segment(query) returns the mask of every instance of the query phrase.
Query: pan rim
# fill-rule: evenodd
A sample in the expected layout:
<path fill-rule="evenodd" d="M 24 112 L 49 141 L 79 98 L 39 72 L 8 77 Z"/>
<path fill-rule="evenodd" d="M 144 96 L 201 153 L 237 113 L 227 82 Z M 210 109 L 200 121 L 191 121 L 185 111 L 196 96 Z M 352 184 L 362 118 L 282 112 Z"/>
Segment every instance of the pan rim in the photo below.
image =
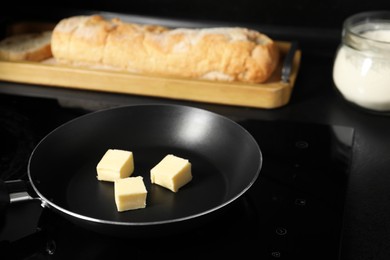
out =
<path fill-rule="evenodd" d="M 93 111 L 70 120 L 56 127 L 40 140 L 32 152 L 28 161 L 27 172 L 30 184 L 40 200 L 41 200 L 43 207 L 52 208 L 68 217 L 69 216 L 78 220 L 83 220 L 92 223 L 119 226 L 152 226 L 169 224 L 182 222 L 199 218 L 203 216 L 209 215 L 222 209 L 231 204 L 239 198 L 249 190 L 257 180 L 260 174 L 263 164 L 263 155 L 258 143 L 251 133 L 241 125 L 235 121 L 227 117 L 212 111 L 206 109 L 188 105 L 169 104 L 151 103 L 146 104 L 130 104 L 117 106 Z M 44 141 L 50 136 L 63 127 L 86 117 L 89 117 L 99 113 L 103 113 L 109 111 L 128 108 L 130 107 L 178 107 L 182 109 L 194 109 L 202 112 L 209 113 L 224 120 L 229 121 L 244 132 L 256 146 L 256 151 L 259 155 L 257 169 L 249 183 L 242 190 L 232 197 L 224 202 L 201 212 L 182 217 L 179 217 L 166 220 L 148 221 L 139 221 L 135 222 L 127 221 L 118 221 L 108 220 L 92 217 L 75 212 L 60 206 L 48 199 L 40 192 L 33 179 L 30 166 L 36 152 Z"/>

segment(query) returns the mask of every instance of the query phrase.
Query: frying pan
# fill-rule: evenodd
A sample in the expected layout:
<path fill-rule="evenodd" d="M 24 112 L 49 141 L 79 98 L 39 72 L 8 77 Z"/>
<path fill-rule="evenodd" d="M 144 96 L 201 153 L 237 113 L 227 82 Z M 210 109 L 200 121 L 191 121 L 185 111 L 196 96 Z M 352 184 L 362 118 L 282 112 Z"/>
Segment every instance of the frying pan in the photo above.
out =
<path fill-rule="evenodd" d="M 227 208 L 250 188 L 258 177 L 262 166 L 262 153 L 257 143 L 250 133 L 237 123 L 225 117 L 206 110 L 188 106 L 174 105 L 148 104 L 146 105 L 130 105 L 96 111 L 74 119 L 55 129 L 39 142 L 31 154 L 28 165 L 29 183 L 44 207 L 55 211 L 74 223 L 88 229 L 108 235 L 132 237 L 150 236 L 175 232 L 181 232 L 210 220 Z M 146 208 L 122 212 L 118 212 L 115 205 L 113 183 L 98 181 L 96 177 L 96 166 L 106 151 L 111 148 L 133 151 L 135 169 L 132 176 L 143 176 L 147 191 Z M 191 161 L 193 179 L 176 193 L 150 182 L 150 169 L 160 161 L 166 154 L 173 154 Z"/>

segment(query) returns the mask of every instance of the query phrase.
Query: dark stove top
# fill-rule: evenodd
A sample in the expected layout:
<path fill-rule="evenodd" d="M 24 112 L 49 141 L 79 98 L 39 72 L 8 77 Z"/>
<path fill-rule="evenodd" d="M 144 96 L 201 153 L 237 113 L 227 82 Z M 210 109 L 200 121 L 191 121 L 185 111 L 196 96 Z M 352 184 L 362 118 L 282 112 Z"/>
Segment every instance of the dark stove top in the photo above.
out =
<path fill-rule="evenodd" d="M 110 237 L 80 228 L 48 209 L 42 209 L 38 200 L 9 205 L 0 222 L 0 255 L 7 253 L 15 259 L 105 259 L 128 254 L 134 259 L 142 259 L 150 257 L 160 257 L 197 259 L 230 256 L 234 253 L 250 258 L 254 252 L 260 259 L 338 259 L 343 216 L 344 200 L 351 158 L 351 151 L 354 131 L 350 128 L 338 126 L 277 121 L 243 120 L 238 121 L 256 138 L 263 153 L 263 167 L 259 178 L 249 191 L 238 200 L 224 213 L 201 227 L 174 235 L 157 234 L 154 238 L 130 239 Z M 2 139 L 0 175 L 2 180 L 27 179 L 26 170 L 29 155 L 38 141 L 56 127 L 73 118 L 86 113 L 86 111 L 61 107 L 56 101 L 45 99 L 0 96 L 0 135 Z"/>
<path fill-rule="evenodd" d="M 27 179 L 27 162 L 30 154 L 39 141 L 47 134 L 55 128 L 69 120 L 86 112 L 80 109 L 64 109 L 54 100 L 39 98 L 34 98 L 15 96 L 0 95 L 0 141 L 2 147 L 0 151 L 0 176 L 2 180 Z"/>

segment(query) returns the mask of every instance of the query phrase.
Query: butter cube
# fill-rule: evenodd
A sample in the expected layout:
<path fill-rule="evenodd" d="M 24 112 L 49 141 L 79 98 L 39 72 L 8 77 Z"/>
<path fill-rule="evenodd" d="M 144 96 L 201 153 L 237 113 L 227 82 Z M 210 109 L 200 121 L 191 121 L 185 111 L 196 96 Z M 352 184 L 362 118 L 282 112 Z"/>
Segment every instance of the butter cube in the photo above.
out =
<path fill-rule="evenodd" d="M 108 149 L 104 155 L 99 162 L 96 168 L 97 172 L 97 179 L 101 181 L 109 181 L 113 182 L 117 179 L 124 178 L 131 176 L 134 170 L 134 164 L 133 153 L 130 151 L 121 150 L 117 149 Z"/>
<path fill-rule="evenodd" d="M 121 179 L 116 179 L 114 182 L 114 187 L 115 201 L 117 208 L 119 212 L 136 209 L 142 208 L 146 208 L 146 203 L 147 191 L 143 181 L 143 177 L 141 175 L 136 177 L 129 177 Z"/>
<path fill-rule="evenodd" d="M 171 190 L 171 191 L 176 192 L 183 186 L 188 183 L 192 180 L 191 163 L 186 159 L 181 158 L 171 154 L 168 154 L 155 166 L 150 170 L 151 176 L 151 182 L 159 185 Z"/>

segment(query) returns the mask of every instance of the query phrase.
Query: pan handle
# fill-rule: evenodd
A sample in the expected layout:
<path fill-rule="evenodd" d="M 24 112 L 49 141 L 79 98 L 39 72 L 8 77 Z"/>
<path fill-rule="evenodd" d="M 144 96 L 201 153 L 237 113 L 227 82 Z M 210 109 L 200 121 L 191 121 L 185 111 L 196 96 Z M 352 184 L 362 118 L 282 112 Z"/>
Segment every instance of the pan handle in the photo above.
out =
<path fill-rule="evenodd" d="M 31 200 L 35 199 L 29 195 L 28 190 L 28 184 L 26 181 L 22 180 L 18 179 L 20 180 L 14 180 L 6 181 L 0 180 L 0 212 L 2 212 L 7 208 L 9 204 L 18 202 Z"/>

